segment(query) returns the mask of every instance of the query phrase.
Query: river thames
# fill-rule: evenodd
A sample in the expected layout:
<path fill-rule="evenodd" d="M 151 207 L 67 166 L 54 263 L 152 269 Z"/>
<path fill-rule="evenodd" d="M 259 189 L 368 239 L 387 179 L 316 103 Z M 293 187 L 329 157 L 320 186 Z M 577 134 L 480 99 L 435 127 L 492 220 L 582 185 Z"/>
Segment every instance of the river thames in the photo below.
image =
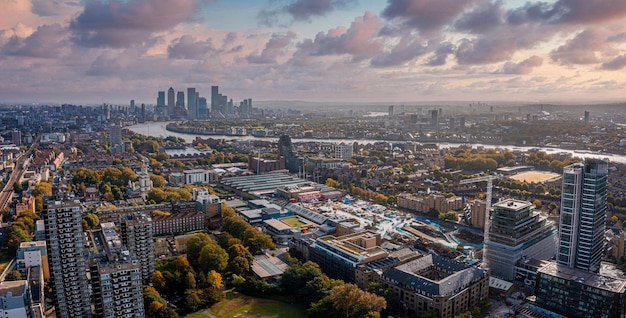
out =
<path fill-rule="evenodd" d="M 181 138 L 190 144 L 197 136 L 205 139 L 210 138 L 221 138 L 229 140 L 253 140 L 278 141 L 278 137 L 256 137 L 248 135 L 244 136 L 210 135 L 187 134 L 169 131 L 164 127 L 170 122 L 149 122 L 151 123 L 138 124 L 124 127 L 136 133 L 154 137 L 166 137 L 171 136 Z M 549 154 L 560 153 L 569 153 L 576 157 L 585 158 L 606 159 L 612 162 L 626 164 L 626 155 L 621 155 L 605 153 L 594 153 L 582 150 L 576 150 L 548 147 L 519 146 L 472 143 L 473 147 L 495 148 L 508 149 L 512 151 L 518 151 L 527 152 L 534 148 L 545 152 Z M 360 144 L 369 144 L 379 142 L 399 142 L 393 141 L 366 139 L 323 139 L 301 138 L 292 138 L 292 142 L 309 142 L 350 143 L 357 142 Z M 451 143 L 443 142 L 438 144 L 440 148 L 455 148 L 461 145 L 466 145 L 469 143 Z"/>

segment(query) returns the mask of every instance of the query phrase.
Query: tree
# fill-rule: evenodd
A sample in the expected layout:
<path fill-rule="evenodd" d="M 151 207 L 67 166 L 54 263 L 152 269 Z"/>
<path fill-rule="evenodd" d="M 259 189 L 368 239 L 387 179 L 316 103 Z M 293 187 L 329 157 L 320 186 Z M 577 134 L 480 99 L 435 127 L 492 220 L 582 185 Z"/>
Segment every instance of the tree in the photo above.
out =
<path fill-rule="evenodd" d="M 353 284 L 345 284 L 334 287 L 331 291 L 329 296 L 333 304 L 333 308 L 342 313 L 345 318 L 356 316 L 363 317 L 367 315 L 371 312 L 379 312 L 386 308 L 386 302 L 384 298 L 368 292 L 363 291 Z"/>
<path fill-rule="evenodd" d="M 198 262 L 200 267 L 206 272 L 213 270 L 220 272 L 226 268 L 228 264 L 228 253 L 217 244 L 217 242 L 211 240 L 203 247 L 198 258 Z"/>
<path fill-rule="evenodd" d="M 208 244 L 212 240 L 208 235 L 204 233 L 200 233 L 195 235 L 189 239 L 186 243 L 187 251 L 187 259 L 193 264 L 197 265 L 200 252 L 204 246 Z"/>
<path fill-rule="evenodd" d="M 323 298 L 327 296 L 334 287 L 344 284 L 345 283 L 341 280 L 330 279 L 327 275 L 322 274 L 307 282 L 304 288 L 299 291 L 299 294 L 303 296 L 304 299 L 307 299 L 311 302 L 316 302 Z"/>
<path fill-rule="evenodd" d="M 544 187 L 542 186 L 544 185 L 537 185 L 535 188 L 534 192 L 537 194 L 543 195 L 546 192 Z"/>
<path fill-rule="evenodd" d="M 166 281 L 161 271 L 156 270 L 153 274 L 151 280 L 152 285 L 155 289 L 159 291 L 163 291 L 164 290 L 166 285 Z"/>
<path fill-rule="evenodd" d="M 186 289 L 195 289 L 196 287 L 196 281 L 195 276 L 192 271 L 188 271 L 185 276 L 185 283 Z"/>
<path fill-rule="evenodd" d="M 221 274 L 213 270 L 211 270 L 207 275 L 207 284 L 209 288 L 220 289 L 223 287 L 222 278 Z"/>
<path fill-rule="evenodd" d="M 96 214 L 90 213 L 84 217 L 84 220 L 86 221 L 88 228 L 86 229 L 92 229 L 98 226 L 100 223 L 98 216 Z"/>
<path fill-rule="evenodd" d="M 227 250 L 229 257 L 229 265 L 236 267 L 239 270 L 234 273 L 241 274 L 247 272 L 252 264 L 254 259 L 252 255 L 246 247 L 241 244 L 235 244 L 231 246 Z"/>
<path fill-rule="evenodd" d="M 185 291 L 185 293 L 184 306 L 190 311 L 196 311 L 198 307 L 200 307 L 202 303 L 198 291 L 194 289 L 189 289 Z"/>
<path fill-rule="evenodd" d="M 7 274 L 6 279 L 7 281 L 11 281 L 22 280 L 22 277 L 20 272 L 16 270 L 13 270 Z"/>
<path fill-rule="evenodd" d="M 302 264 L 298 264 L 294 265 L 286 270 L 283 274 L 281 281 L 282 281 L 282 285 L 286 292 L 289 294 L 297 293 L 300 289 L 304 288 L 307 283 L 317 277 L 322 275 L 322 272 L 318 264 L 308 261 Z"/>
<path fill-rule="evenodd" d="M 164 187 L 166 183 L 166 179 L 164 177 L 156 175 L 150 175 L 150 179 L 152 182 L 153 187 L 162 188 Z"/>
<path fill-rule="evenodd" d="M 188 260 L 184 255 L 180 255 L 176 258 L 175 262 L 176 266 L 176 270 L 180 272 L 184 272 L 189 271 L 191 266 L 190 265 Z"/>

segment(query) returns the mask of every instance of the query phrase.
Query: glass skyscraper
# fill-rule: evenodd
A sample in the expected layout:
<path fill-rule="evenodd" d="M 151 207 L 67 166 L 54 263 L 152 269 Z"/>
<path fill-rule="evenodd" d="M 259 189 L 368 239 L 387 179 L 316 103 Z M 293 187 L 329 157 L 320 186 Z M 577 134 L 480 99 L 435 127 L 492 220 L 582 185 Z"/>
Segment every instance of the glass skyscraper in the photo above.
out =
<path fill-rule="evenodd" d="M 573 164 L 564 168 L 562 186 L 562 192 L 559 239 L 559 248 L 557 258 L 558 264 L 590 272 L 599 272 L 603 251 L 603 244 L 607 207 L 607 191 L 608 161 L 596 159 L 587 159 L 582 163 Z"/>

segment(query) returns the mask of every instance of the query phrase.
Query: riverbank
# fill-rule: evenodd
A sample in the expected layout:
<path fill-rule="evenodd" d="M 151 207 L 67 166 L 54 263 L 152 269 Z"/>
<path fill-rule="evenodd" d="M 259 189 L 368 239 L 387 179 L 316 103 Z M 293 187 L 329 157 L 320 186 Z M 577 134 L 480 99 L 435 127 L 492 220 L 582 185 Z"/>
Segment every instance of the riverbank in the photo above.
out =
<path fill-rule="evenodd" d="M 622 164 L 626 164 L 626 155 L 622 154 L 594 153 L 587 150 L 576 150 L 561 148 L 526 146 L 520 146 L 496 144 L 474 143 L 464 143 L 434 142 L 441 148 L 455 148 L 464 145 L 470 145 L 474 147 L 480 147 L 488 149 L 499 148 L 514 151 L 528 152 L 532 150 L 538 150 L 543 151 L 549 154 L 564 153 L 568 153 L 576 157 L 583 158 L 604 159 Z M 166 137 L 171 136 L 180 138 L 191 144 L 196 137 L 206 138 L 206 135 L 196 134 L 191 134 L 168 131 L 165 126 L 170 122 L 149 122 L 151 123 L 138 124 L 125 127 L 133 132 L 154 137 Z M 360 144 L 369 144 L 381 142 L 398 142 L 393 140 L 353 139 L 324 139 L 302 138 L 291 138 L 295 142 L 317 142 L 340 143 L 350 143 L 357 142 Z M 248 135 L 243 136 L 213 135 L 211 136 L 232 140 L 247 141 L 260 140 L 276 142 L 279 137 L 256 137 Z"/>

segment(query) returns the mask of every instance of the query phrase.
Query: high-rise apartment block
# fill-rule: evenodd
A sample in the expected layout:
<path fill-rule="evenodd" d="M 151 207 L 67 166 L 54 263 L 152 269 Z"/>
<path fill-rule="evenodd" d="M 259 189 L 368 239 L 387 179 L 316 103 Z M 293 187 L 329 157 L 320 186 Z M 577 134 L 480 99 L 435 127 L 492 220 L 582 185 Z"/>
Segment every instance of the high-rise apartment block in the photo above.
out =
<path fill-rule="evenodd" d="M 144 281 L 149 281 L 155 269 L 153 230 L 152 220 L 150 216 L 143 213 L 133 213 L 133 214 L 122 216 L 119 223 L 120 227 L 122 241 L 131 253 L 135 254 L 141 265 L 141 275 Z"/>
<path fill-rule="evenodd" d="M 144 317 L 145 313 L 143 301 L 141 273 L 141 265 L 136 256 L 126 249 L 116 231 L 114 223 L 102 223 L 99 231 L 90 231 L 97 254 L 90 259 L 90 270 L 95 311 L 97 317 L 115 318 L 122 317 L 127 318 Z"/>
<path fill-rule="evenodd" d="M 565 167 L 563 173 L 559 241 L 559 246 L 557 258 L 558 263 L 565 266 L 591 272 L 598 272 L 603 253 L 604 234 L 607 208 L 608 162 L 603 160 L 593 159 L 587 159 L 582 163 L 577 163 Z"/>
<path fill-rule="evenodd" d="M 42 217 L 45 223 L 46 240 L 52 287 L 55 303 L 56 316 L 60 318 L 73 317 L 91 317 L 90 298 L 86 273 L 87 269 L 86 261 L 87 253 L 82 228 L 82 210 L 79 202 L 54 201 L 47 197 L 44 201 L 44 206 Z"/>

